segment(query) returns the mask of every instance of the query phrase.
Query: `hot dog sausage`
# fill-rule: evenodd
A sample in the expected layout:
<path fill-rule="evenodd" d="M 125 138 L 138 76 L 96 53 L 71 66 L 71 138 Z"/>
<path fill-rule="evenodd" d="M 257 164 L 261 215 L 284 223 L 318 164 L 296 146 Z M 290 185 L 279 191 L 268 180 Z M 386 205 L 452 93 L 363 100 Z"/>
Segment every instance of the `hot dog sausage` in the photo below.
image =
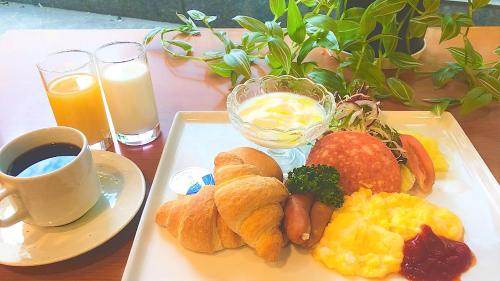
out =
<path fill-rule="evenodd" d="M 284 223 L 286 233 L 290 241 L 296 244 L 303 245 L 310 237 L 311 226 L 309 212 L 310 212 L 314 197 L 313 194 L 309 193 L 301 194 L 303 193 L 296 193 L 290 195 L 287 200 L 285 208 Z"/>
<path fill-rule="evenodd" d="M 319 201 L 315 201 L 312 207 L 310 212 L 311 220 L 311 236 L 309 240 L 304 244 L 304 247 L 309 248 L 315 245 L 321 238 L 325 229 L 331 218 L 333 212 L 335 208 L 329 205 L 323 203 Z"/>

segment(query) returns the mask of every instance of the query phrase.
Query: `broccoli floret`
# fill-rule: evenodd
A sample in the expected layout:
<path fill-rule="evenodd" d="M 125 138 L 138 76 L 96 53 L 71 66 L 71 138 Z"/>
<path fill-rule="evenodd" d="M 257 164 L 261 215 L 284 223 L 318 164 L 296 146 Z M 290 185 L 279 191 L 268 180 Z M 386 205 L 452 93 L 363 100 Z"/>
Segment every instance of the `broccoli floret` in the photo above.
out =
<path fill-rule="evenodd" d="M 339 173 L 335 168 L 327 165 L 313 165 L 311 166 L 304 166 L 293 169 L 292 171 L 288 173 L 288 178 L 286 183 L 288 190 L 292 193 L 313 193 L 317 200 L 339 209 L 343 204 L 344 200 L 343 191 L 339 184 Z"/>

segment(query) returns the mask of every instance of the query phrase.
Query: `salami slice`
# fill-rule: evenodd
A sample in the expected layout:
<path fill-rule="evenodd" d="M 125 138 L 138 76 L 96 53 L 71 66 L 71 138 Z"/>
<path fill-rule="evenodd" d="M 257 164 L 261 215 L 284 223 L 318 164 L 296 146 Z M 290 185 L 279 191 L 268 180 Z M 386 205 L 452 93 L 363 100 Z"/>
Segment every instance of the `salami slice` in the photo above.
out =
<path fill-rule="evenodd" d="M 320 164 L 332 166 L 336 168 L 340 175 L 340 183 L 346 194 L 350 194 L 356 191 L 361 187 L 369 188 L 376 192 L 400 192 L 401 178 L 399 166 L 395 158 L 389 149 L 378 139 L 366 133 L 361 132 L 343 131 L 330 133 L 318 140 L 312 149 L 307 160 L 306 165 L 315 165 Z"/>

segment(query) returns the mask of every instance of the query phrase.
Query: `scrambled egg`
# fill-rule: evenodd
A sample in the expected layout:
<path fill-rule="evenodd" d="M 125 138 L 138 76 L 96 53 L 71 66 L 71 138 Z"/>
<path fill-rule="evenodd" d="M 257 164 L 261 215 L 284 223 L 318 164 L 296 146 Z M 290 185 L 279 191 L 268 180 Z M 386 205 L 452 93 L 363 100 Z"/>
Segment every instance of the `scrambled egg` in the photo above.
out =
<path fill-rule="evenodd" d="M 344 275 L 354 275 L 369 278 L 379 278 L 400 270 L 400 266 L 403 259 L 403 251 L 404 241 L 412 238 L 420 232 L 420 225 L 425 224 L 430 226 L 436 234 L 454 240 L 461 240 L 463 235 L 463 227 L 459 218 L 449 210 L 435 206 L 421 198 L 407 194 L 397 193 L 383 193 L 372 194 L 371 189 L 361 189 L 346 198 L 344 205 L 333 213 L 331 220 L 325 231 L 321 240 L 313 251 L 313 257 L 335 271 Z"/>

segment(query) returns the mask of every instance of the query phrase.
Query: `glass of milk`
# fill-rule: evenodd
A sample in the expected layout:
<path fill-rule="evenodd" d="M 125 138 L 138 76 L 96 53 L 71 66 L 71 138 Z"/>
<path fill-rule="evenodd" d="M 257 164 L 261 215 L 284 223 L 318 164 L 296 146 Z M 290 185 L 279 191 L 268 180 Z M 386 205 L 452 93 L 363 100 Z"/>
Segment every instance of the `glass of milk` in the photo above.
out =
<path fill-rule="evenodd" d="M 160 128 L 151 78 L 144 46 L 137 42 L 112 42 L 99 47 L 95 52 L 95 57 L 98 67 L 99 77 L 104 93 L 118 141 L 127 145 L 142 145 L 150 142 L 156 139 L 160 133 Z"/>

